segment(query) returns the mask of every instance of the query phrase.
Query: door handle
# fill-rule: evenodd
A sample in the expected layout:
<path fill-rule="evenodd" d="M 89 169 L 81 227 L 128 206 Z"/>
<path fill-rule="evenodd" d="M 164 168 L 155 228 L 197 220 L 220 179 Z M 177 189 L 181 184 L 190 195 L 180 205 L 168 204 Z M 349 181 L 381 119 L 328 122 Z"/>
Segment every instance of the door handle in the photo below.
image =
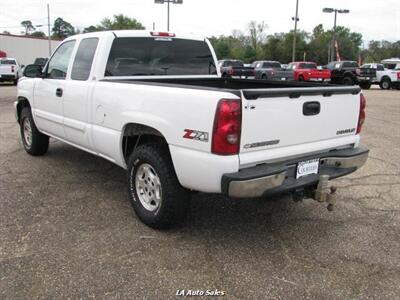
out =
<path fill-rule="evenodd" d="M 312 101 L 310 102 L 305 102 L 303 105 L 303 115 L 308 116 L 316 115 L 320 113 L 320 103 L 317 101 Z"/>
<path fill-rule="evenodd" d="M 61 88 L 57 88 L 56 91 L 56 96 L 61 97 L 62 97 L 63 93 L 63 89 Z"/>

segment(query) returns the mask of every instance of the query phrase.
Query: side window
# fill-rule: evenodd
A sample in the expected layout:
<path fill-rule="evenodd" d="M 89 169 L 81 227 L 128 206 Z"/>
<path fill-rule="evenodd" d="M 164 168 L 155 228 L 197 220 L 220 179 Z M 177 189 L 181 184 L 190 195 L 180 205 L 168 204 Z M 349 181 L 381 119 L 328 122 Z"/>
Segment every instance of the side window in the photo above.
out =
<path fill-rule="evenodd" d="M 377 65 L 377 70 L 380 71 L 384 71 L 384 69 L 383 65 Z"/>
<path fill-rule="evenodd" d="M 81 41 L 76 54 L 72 69 L 71 75 L 71 79 L 76 80 L 81 80 L 83 81 L 88 79 L 90 74 L 91 68 L 98 42 L 98 38 L 86 38 Z"/>
<path fill-rule="evenodd" d="M 75 41 L 68 41 L 63 44 L 57 49 L 55 53 L 50 60 L 48 64 L 47 70 L 47 74 L 48 74 L 47 78 L 54 79 L 65 79 L 67 72 L 69 63 L 71 56 L 75 43 Z"/>

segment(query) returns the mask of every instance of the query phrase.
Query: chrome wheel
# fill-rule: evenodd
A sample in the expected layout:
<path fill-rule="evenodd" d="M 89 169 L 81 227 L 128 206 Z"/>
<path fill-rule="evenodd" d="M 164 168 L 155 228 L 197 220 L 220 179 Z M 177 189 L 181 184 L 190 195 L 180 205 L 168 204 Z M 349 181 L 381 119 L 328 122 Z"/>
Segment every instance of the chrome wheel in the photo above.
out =
<path fill-rule="evenodd" d="M 149 211 L 154 211 L 160 208 L 162 197 L 162 191 L 160 178 L 152 166 L 146 163 L 139 165 L 136 173 L 135 180 L 136 193 L 138 197 L 140 202 L 145 209 Z"/>
<path fill-rule="evenodd" d="M 24 141 L 27 147 L 30 148 L 32 144 L 32 128 L 31 123 L 28 117 L 23 120 L 23 135 Z"/>

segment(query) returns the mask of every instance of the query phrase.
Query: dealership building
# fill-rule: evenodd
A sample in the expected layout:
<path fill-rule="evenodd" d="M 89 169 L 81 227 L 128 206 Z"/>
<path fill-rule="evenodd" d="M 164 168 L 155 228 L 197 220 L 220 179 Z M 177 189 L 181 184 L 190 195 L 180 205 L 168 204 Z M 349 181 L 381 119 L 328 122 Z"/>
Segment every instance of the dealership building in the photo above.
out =
<path fill-rule="evenodd" d="M 17 59 L 18 63 L 23 65 L 32 64 L 37 57 L 49 57 L 49 40 L 45 38 L 34 37 L 22 35 L 0 34 L 0 57 L 11 57 Z M 51 50 L 52 52 L 58 46 L 61 40 L 50 40 Z"/>

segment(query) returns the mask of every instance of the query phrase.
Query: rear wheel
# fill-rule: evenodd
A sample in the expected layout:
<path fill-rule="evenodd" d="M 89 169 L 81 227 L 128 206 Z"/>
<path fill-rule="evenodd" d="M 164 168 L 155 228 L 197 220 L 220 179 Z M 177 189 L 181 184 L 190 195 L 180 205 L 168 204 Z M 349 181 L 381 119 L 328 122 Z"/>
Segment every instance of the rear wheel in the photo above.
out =
<path fill-rule="evenodd" d="M 267 75 L 265 74 L 263 74 L 261 78 L 263 80 L 267 80 Z"/>
<path fill-rule="evenodd" d="M 180 223 L 185 219 L 189 205 L 190 195 L 188 191 L 181 186 L 178 180 L 169 154 L 167 145 L 159 143 L 150 143 L 139 146 L 131 155 L 128 164 L 128 176 L 129 198 L 135 212 L 138 217 L 142 222 L 151 227 L 160 229 L 167 228 Z"/>
<path fill-rule="evenodd" d="M 371 85 L 371 83 L 369 82 L 363 82 L 358 85 L 363 89 L 370 89 Z"/>
<path fill-rule="evenodd" d="M 354 85 L 354 82 L 353 78 L 352 78 L 348 76 L 346 77 L 344 77 L 343 82 L 344 85 Z"/>
<path fill-rule="evenodd" d="M 48 150 L 49 144 L 49 137 L 39 132 L 35 124 L 29 107 L 24 107 L 21 113 L 20 120 L 20 129 L 21 137 L 24 148 L 26 152 L 32 155 L 37 156 L 45 154 Z"/>
<path fill-rule="evenodd" d="M 380 88 L 386 90 L 387 90 L 391 88 L 391 80 L 388 78 L 383 78 L 380 83 Z"/>
<path fill-rule="evenodd" d="M 298 81 L 304 81 L 304 78 L 301 74 L 298 78 Z"/>

